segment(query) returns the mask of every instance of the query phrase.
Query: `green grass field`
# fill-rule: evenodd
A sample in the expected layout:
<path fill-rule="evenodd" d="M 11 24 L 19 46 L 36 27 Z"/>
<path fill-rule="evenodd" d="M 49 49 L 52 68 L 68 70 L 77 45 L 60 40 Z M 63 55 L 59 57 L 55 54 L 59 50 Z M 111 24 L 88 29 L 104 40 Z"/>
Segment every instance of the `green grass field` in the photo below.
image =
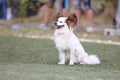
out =
<path fill-rule="evenodd" d="M 88 53 L 92 53 L 98 55 L 100 58 L 102 63 L 99 65 L 76 65 L 72 66 L 66 65 L 59 65 L 57 64 L 58 60 L 58 55 L 56 49 L 55 49 L 53 41 L 48 39 L 40 39 L 22 38 L 6 36 L 0 36 L 0 80 L 120 80 L 120 46 L 110 45 L 101 44 L 91 43 L 82 43 L 82 44 Z"/>

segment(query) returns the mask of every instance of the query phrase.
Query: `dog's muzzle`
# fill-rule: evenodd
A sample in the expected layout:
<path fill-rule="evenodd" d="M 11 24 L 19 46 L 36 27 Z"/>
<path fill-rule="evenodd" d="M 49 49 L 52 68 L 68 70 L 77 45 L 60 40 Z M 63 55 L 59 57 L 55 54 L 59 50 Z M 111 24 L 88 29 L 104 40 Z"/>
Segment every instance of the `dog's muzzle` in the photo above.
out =
<path fill-rule="evenodd" d="M 55 27 L 56 29 L 60 29 L 61 28 L 65 26 L 63 25 L 61 26 L 57 25 Z"/>
<path fill-rule="evenodd" d="M 61 28 L 65 26 L 63 25 L 57 25 L 57 23 L 55 23 L 55 27 L 56 29 L 60 29 Z"/>

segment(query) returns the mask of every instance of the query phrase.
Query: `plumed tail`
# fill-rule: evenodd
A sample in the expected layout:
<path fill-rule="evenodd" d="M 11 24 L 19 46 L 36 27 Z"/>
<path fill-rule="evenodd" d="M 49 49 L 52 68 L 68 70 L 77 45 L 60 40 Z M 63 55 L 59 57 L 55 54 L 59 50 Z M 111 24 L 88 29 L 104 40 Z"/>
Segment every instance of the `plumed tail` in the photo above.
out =
<path fill-rule="evenodd" d="M 93 65 L 96 64 L 100 64 L 101 63 L 99 58 L 95 55 L 89 55 L 83 58 L 83 64 L 89 64 Z"/>
<path fill-rule="evenodd" d="M 99 58 L 95 55 L 89 55 L 88 57 L 90 61 L 90 64 L 100 64 L 101 63 Z"/>

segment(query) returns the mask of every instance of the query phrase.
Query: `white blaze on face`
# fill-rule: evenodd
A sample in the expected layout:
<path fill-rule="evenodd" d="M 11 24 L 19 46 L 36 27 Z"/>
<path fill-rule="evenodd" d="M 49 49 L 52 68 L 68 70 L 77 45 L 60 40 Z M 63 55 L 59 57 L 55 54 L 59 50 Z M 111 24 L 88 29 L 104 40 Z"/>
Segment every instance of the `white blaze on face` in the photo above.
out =
<path fill-rule="evenodd" d="M 57 23 L 56 21 L 57 25 L 65 25 L 66 24 L 65 20 L 66 22 L 66 17 L 62 17 L 58 18 L 58 19 Z"/>
<path fill-rule="evenodd" d="M 56 26 L 54 27 L 57 29 L 59 29 L 65 26 L 66 24 L 66 17 L 59 17 L 55 23 Z"/>

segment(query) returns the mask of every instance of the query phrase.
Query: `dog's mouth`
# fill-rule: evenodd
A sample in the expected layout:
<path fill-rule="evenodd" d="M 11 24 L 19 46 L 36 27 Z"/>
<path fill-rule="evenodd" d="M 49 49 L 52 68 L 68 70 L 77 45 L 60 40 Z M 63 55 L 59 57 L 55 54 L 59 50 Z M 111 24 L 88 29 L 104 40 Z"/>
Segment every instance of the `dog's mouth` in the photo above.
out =
<path fill-rule="evenodd" d="M 56 25 L 55 28 L 57 29 L 59 29 L 65 26 L 63 25 Z"/>

